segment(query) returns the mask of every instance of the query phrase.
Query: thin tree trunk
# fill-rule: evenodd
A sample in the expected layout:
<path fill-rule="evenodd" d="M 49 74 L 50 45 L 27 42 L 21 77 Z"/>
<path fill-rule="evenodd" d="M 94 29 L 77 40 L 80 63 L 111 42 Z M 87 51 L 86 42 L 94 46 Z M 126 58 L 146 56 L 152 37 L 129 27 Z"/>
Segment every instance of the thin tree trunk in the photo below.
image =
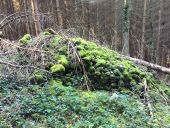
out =
<path fill-rule="evenodd" d="M 115 0 L 114 3 L 114 50 L 117 51 L 118 46 L 117 42 L 118 44 L 117 33 L 118 32 L 117 25 L 117 1 L 119 0 Z M 113 44 L 112 47 L 113 49 Z"/>
<path fill-rule="evenodd" d="M 122 54 L 125 55 L 129 56 L 129 2 L 126 0 L 124 0 L 124 22 L 123 20 L 124 24 L 123 41 L 123 45 Z"/>
<path fill-rule="evenodd" d="M 160 46 L 160 42 L 161 30 L 162 14 L 163 4 L 163 0 L 160 0 L 160 6 L 159 13 L 159 17 L 158 30 L 157 40 L 156 49 L 156 63 L 158 64 L 162 63 L 160 61 L 160 48 L 161 50 Z"/>
<path fill-rule="evenodd" d="M 39 16 L 35 14 L 38 14 L 38 11 L 37 0 L 31 0 L 32 13 L 34 21 L 35 29 L 35 34 L 38 35 L 41 31 L 41 26 Z"/>
<path fill-rule="evenodd" d="M 96 11 L 97 15 L 96 13 L 97 17 L 96 15 L 97 21 L 97 38 L 99 41 L 99 30 L 100 32 L 99 23 L 99 1 L 97 0 L 97 11 L 96 9 L 97 13 Z"/>
<path fill-rule="evenodd" d="M 90 3 L 88 3 L 87 6 L 87 36 L 89 40 L 90 38 L 90 31 L 91 27 L 90 22 L 91 22 L 90 17 L 90 12 L 91 14 L 90 9 Z"/>
<path fill-rule="evenodd" d="M 30 16 L 26 16 L 26 29 L 27 33 L 30 33 L 29 25 L 30 27 L 29 22 L 29 18 L 28 17 Z M 27 5 L 27 1 L 25 0 L 23 0 L 24 8 L 25 13 L 27 11 L 27 7 L 26 9 Z"/>
<path fill-rule="evenodd" d="M 144 4 L 143 13 L 142 28 L 142 34 L 141 41 L 140 54 L 140 59 L 144 59 L 144 58 L 145 54 L 144 56 L 145 42 L 145 32 L 146 18 L 146 12 L 147 4 L 147 0 L 144 0 Z"/>
<path fill-rule="evenodd" d="M 63 23 L 62 15 L 60 9 L 60 5 L 59 0 L 56 0 L 57 14 L 58 25 L 61 27 L 63 26 L 62 22 Z"/>
<path fill-rule="evenodd" d="M 63 18 L 64 16 L 63 23 L 63 28 L 66 29 L 67 27 L 67 19 L 68 9 L 68 5 L 67 0 L 64 0 L 64 13 Z"/>

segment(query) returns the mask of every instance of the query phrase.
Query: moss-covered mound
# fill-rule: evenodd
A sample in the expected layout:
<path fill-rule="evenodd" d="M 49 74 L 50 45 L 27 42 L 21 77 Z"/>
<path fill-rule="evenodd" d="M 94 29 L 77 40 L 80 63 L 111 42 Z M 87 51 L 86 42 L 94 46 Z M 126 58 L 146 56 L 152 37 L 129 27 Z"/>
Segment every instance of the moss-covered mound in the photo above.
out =
<path fill-rule="evenodd" d="M 46 82 L 49 80 L 53 79 L 62 81 L 64 86 L 72 86 L 84 89 L 94 90 L 123 91 L 129 93 L 135 93 L 143 97 L 145 87 L 144 83 L 145 79 L 148 87 L 152 89 L 156 88 L 161 85 L 160 81 L 156 80 L 152 74 L 141 69 L 132 62 L 123 58 L 117 53 L 107 48 L 100 46 L 93 42 L 87 41 L 81 38 L 66 38 L 59 35 L 51 35 L 45 32 L 39 35 L 41 36 L 34 39 L 31 39 L 31 36 L 27 34 L 22 38 L 20 39 L 21 47 L 28 48 L 33 47 L 39 49 L 44 52 L 35 54 L 33 54 L 27 51 L 20 50 L 18 60 L 21 65 L 32 65 L 39 68 L 31 70 L 29 79 L 31 82 L 31 84 L 38 84 Z M 169 96 L 169 89 L 163 87 L 163 90 L 160 90 L 164 93 L 167 93 Z M 27 39 L 29 36 L 29 41 L 32 43 L 28 43 Z M 26 41 L 27 43 L 22 44 Z M 38 69 L 40 68 L 44 71 Z"/>
<path fill-rule="evenodd" d="M 136 92 L 140 92 L 144 89 L 143 81 L 146 79 L 148 86 L 153 86 L 160 84 L 160 82 L 156 80 L 151 73 L 145 72 L 140 69 L 132 62 L 123 58 L 117 53 L 104 47 L 98 45 L 93 42 L 87 41 L 81 38 L 65 38 L 58 35 L 49 37 L 47 42 L 44 45 L 44 40 L 38 44 L 46 53 L 43 57 L 43 64 L 38 62 L 42 58 L 36 59 L 37 63 L 50 74 L 47 80 L 52 79 L 58 79 L 62 81 L 65 86 L 73 86 L 83 88 L 87 88 L 91 90 L 101 89 L 106 90 L 131 91 Z M 33 84 L 43 82 L 46 75 L 43 72 L 35 70 L 30 78 L 31 81 L 33 81 Z M 25 64 L 30 64 L 29 57 Z M 34 43 L 29 43 L 28 45 L 34 46 Z M 44 35 L 48 37 L 50 35 Z M 23 60 L 22 58 L 18 60 Z"/>
<path fill-rule="evenodd" d="M 26 70 L 25 79 L 21 82 L 14 78 L 6 79 L 0 79 L 0 128 L 9 128 L 13 127 L 20 128 L 139 128 L 169 128 L 170 126 L 169 100 L 170 88 L 154 78 L 152 74 L 141 69 L 132 62 L 123 58 L 117 53 L 113 51 L 89 41 L 79 38 L 65 38 L 58 35 L 54 35 L 44 32 L 40 36 L 33 39 L 28 35 L 24 36 L 20 41 L 19 45 L 24 49 L 20 50 L 18 46 L 18 56 L 15 56 L 17 63 L 24 67 L 29 67 L 30 69 Z M 12 74 L 19 76 L 21 73 L 16 72 Z"/>

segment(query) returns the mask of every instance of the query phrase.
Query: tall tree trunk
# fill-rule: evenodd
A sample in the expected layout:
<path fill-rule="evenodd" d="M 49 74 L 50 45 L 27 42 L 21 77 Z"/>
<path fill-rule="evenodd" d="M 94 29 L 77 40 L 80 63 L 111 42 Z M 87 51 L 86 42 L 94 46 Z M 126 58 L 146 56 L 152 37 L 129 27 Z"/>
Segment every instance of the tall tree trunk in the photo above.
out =
<path fill-rule="evenodd" d="M 97 10 L 96 14 L 97 24 L 96 22 L 97 26 L 97 30 L 96 28 L 97 32 L 97 38 L 99 41 L 99 30 L 100 32 L 99 23 L 99 1 L 97 0 L 97 8 L 96 12 Z"/>
<path fill-rule="evenodd" d="M 162 63 L 160 61 L 160 54 L 161 56 L 160 51 L 161 53 L 160 49 L 161 49 L 160 46 L 161 48 L 160 43 L 161 29 L 162 16 L 163 4 L 163 0 L 160 0 L 160 5 L 159 12 L 159 16 L 158 29 L 157 41 L 156 48 L 156 63 L 158 64 Z"/>
<path fill-rule="evenodd" d="M 68 0 L 64 0 L 64 11 L 63 18 L 64 16 L 63 23 L 63 28 L 66 29 L 67 27 L 67 19 L 68 15 L 67 17 L 68 13 L 68 2 L 67 4 Z"/>
<path fill-rule="evenodd" d="M 38 15 L 38 11 L 37 0 L 31 0 L 31 1 L 32 15 L 34 20 L 35 30 L 35 34 L 38 35 L 41 31 L 41 25 L 40 20 Z"/>
<path fill-rule="evenodd" d="M 117 4 L 118 0 L 114 0 L 114 43 L 113 41 L 114 45 L 114 50 L 117 51 L 118 45 L 117 32 L 118 34 L 117 23 L 117 7 L 118 9 Z M 113 48 L 113 43 L 112 46 L 111 48 Z"/>
<path fill-rule="evenodd" d="M 90 3 L 88 1 L 87 5 L 87 9 L 86 7 L 87 11 L 87 18 L 86 16 L 87 22 L 87 36 L 89 40 L 90 38 L 90 31 L 91 27 L 90 22 L 91 22 L 90 17 L 90 12 L 91 14 L 90 9 Z"/>
<path fill-rule="evenodd" d="M 123 45 L 122 54 L 129 56 L 129 1 L 128 0 L 124 0 L 124 13 L 123 20 L 124 24 L 123 37 Z"/>
<path fill-rule="evenodd" d="M 62 15 L 60 9 L 60 5 L 59 0 L 56 0 L 57 14 L 57 18 L 58 24 L 61 28 L 63 26 L 63 22 Z"/>
<path fill-rule="evenodd" d="M 142 28 L 142 34 L 141 41 L 140 54 L 140 59 L 144 59 L 145 54 L 144 56 L 144 50 L 146 46 L 144 45 L 146 45 L 145 42 L 145 32 L 146 18 L 146 14 L 147 4 L 147 0 L 144 0 L 144 4 L 143 13 Z"/>
<path fill-rule="evenodd" d="M 30 27 L 29 22 L 29 18 L 28 17 L 30 16 L 26 16 L 26 29 L 27 33 L 30 33 L 29 25 Z M 25 0 L 23 0 L 24 8 L 25 14 L 27 11 L 27 1 Z"/>

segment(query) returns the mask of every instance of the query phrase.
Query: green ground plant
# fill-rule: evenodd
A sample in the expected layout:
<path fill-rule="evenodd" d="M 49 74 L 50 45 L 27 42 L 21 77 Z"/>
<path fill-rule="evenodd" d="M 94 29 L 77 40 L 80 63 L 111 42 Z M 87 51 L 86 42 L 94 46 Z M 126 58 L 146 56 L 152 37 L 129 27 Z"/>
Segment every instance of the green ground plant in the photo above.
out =
<path fill-rule="evenodd" d="M 27 83 L 23 81 L 13 80 L 12 79 L 0 78 L 0 128 L 9 128 L 13 127 L 20 128 L 157 128 L 161 127 L 166 128 L 170 127 L 169 99 L 170 95 L 170 91 L 169 87 L 165 85 L 155 78 L 152 73 L 144 71 L 132 62 L 123 58 L 117 53 L 107 48 L 98 45 L 93 42 L 85 40 L 81 38 L 65 38 L 58 35 L 52 35 L 49 33 L 44 33 L 43 36 L 47 37 L 48 41 L 40 41 L 38 45 L 45 54 L 43 54 L 43 61 L 41 60 L 42 56 L 39 55 L 33 62 L 38 68 L 30 71 L 30 75 Z M 31 56 L 27 55 L 27 59 L 23 60 L 25 65 L 30 65 Z M 146 80 L 149 91 L 144 90 L 144 80 Z M 30 47 L 36 43 L 23 43 L 25 48 L 28 44 Z M 151 109 L 148 105 L 146 98 L 148 98 L 151 105 Z M 25 42 L 26 35 L 19 42 Z M 19 56 L 21 61 L 24 54 Z M 146 92 L 150 96 L 146 97 Z M 152 110 L 153 115 L 150 114 Z"/>

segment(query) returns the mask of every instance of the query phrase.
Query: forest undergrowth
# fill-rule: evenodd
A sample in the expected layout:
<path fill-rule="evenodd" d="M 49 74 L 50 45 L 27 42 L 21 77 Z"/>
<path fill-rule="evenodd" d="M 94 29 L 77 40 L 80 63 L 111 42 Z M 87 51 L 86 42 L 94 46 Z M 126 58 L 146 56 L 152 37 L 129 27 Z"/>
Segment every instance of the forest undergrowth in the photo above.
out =
<path fill-rule="evenodd" d="M 169 104 L 170 92 L 170 88 L 165 84 L 157 79 L 153 74 L 124 58 L 114 51 L 90 41 L 87 41 L 81 38 L 69 37 L 62 35 L 56 35 L 49 32 L 43 32 L 38 36 L 33 38 L 28 34 L 24 35 L 18 42 L 12 42 L 2 39 L 1 48 L 4 54 L 0 59 L 0 70 L 1 74 L 0 79 L 0 127 L 5 128 L 81 128 L 170 128 L 170 108 Z"/>

